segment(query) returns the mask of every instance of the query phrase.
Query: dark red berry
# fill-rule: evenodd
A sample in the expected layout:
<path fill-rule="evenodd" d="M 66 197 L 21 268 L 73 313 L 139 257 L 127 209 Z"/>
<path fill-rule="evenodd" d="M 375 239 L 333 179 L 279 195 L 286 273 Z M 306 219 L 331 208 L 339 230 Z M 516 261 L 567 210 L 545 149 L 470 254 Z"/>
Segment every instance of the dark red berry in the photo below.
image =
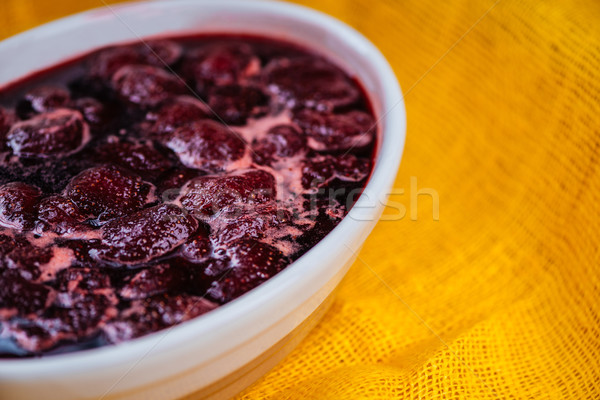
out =
<path fill-rule="evenodd" d="M 151 300 L 149 304 L 151 308 L 161 313 L 161 321 L 166 326 L 171 326 L 192 319 L 216 308 L 216 304 L 206 299 L 193 296 L 177 295 L 178 296 L 159 297 Z"/>
<path fill-rule="evenodd" d="M 279 159 L 295 156 L 306 152 L 306 138 L 296 128 L 291 125 L 278 125 L 271 128 L 264 136 L 254 140 L 252 143 L 252 153 L 253 161 L 258 164 L 265 165 L 271 164 Z"/>
<path fill-rule="evenodd" d="M 219 258 L 211 258 L 202 264 L 202 274 L 206 277 L 211 278 L 211 283 L 215 278 L 219 277 L 231 267 L 231 259 L 228 257 L 223 257 Z"/>
<path fill-rule="evenodd" d="M 73 178 L 64 191 L 64 195 L 74 202 L 85 215 L 98 218 L 102 221 L 131 213 L 139 209 L 146 203 L 150 190 L 150 185 L 144 183 L 140 177 L 113 165 L 89 168 Z"/>
<path fill-rule="evenodd" d="M 112 85 L 122 98 L 132 103 L 144 106 L 155 106 L 173 96 L 184 94 L 187 90 L 180 78 L 156 67 L 140 65 L 131 65 L 120 68 L 114 75 L 112 79 Z"/>
<path fill-rule="evenodd" d="M 250 46 L 243 44 L 229 44 L 222 43 L 216 44 L 205 45 L 191 51 L 184 62 L 183 68 L 184 74 L 192 80 L 196 82 L 196 88 L 203 95 L 209 87 L 216 85 L 225 85 L 237 83 L 244 78 L 257 73 L 260 67 L 259 59 L 254 56 Z"/>
<path fill-rule="evenodd" d="M 35 207 L 41 195 L 40 190 L 36 187 L 19 182 L 12 182 L 0 186 L 0 226 L 17 230 L 32 229 L 35 216 Z"/>
<path fill-rule="evenodd" d="M 196 233 L 185 243 L 181 246 L 180 251 L 181 255 L 190 262 L 198 263 L 206 260 L 211 254 L 211 246 L 208 229 L 201 225 Z"/>
<path fill-rule="evenodd" d="M 225 256 L 217 256 L 215 257 L 209 257 L 200 262 L 191 262 L 183 258 L 177 258 L 172 261 L 177 264 L 176 265 L 184 267 L 186 269 L 188 276 L 188 283 L 186 287 L 186 292 L 194 295 L 205 296 L 207 295 L 207 291 L 215 280 L 222 276 L 224 272 L 230 268 L 230 258 Z M 225 254 L 225 251 L 218 251 Z"/>
<path fill-rule="evenodd" d="M 62 196 L 55 195 L 43 199 L 37 206 L 37 210 L 38 219 L 44 223 L 42 228 L 51 230 L 59 234 L 71 233 L 76 229 L 78 224 L 86 220 L 86 218 L 72 201 Z"/>
<path fill-rule="evenodd" d="M 369 159 L 359 158 L 351 154 L 347 154 L 340 156 L 323 155 L 314 157 L 305 161 L 302 170 L 302 183 L 305 188 L 315 188 L 327 186 L 333 179 L 337 179 L 347 182 L 359 182 L 368 177 L 370 170 L 371 164 Z"/>
<path fill-rule="evenodd" d="M 16 270 L 27 280 L 37 280 L 41 275 L 41 270 L 43 266 L 51 261 L 54 253 L 53 248 L 49 247 L 42 248 L 40 247 L 30 245 L 25 247 L 17 247 L 7 254 L 4 261 L 7 267 L 8 268 Z"/>
<path fill-rule="evenodd" d="M 159 184 L 159 189 L 161 193 L 161 200 L 164 202 L 174 201 L 180 194 L 180 190 L 185 184 L 193 179 L 202 175 L 201 171 L 193 169 L 181 168 L 177 168 L 161 177 Z"/>
<path fill-rule="evenodd" d="M 114 306 L 116 302 L 116 297 L 107 293 L 99 294 L 75 290 L 77 291 L 61 292 L 57 294 L 54 305 L 48 312 L 51 318 L 57 319 L 63 324 L 61 328 L 65 333 L 72 333 L 75 337 L 83 337 L 91 334 L 104 325 L 108 321 L 117 315 L 117 311 Z"/>
<path fill-rule="evenodd" d="M 352 111 L 341 114 L 336 114 L 322 113 L 307 109 L 304 109 L 294 113 L 293 121 L 297 124 L 308 138 L 308 145 L 315 150 L 320 151 L 337 151 L 353 149 L 361 149 L 371 144 L 376 131 L 375 122 L 369 114 L 361 111 Z"/>
<path fill-rule="evenodd" d="M 102 248 L 99 252 L 99 258 L 120 264 L 133 265 L 143 263 L 166 254 L 187 241 L 190 236 L 197 230 L 199 224 L 190 216 L 185 214 L 183 210 L 176 206 L 168 204 L 164 204 L 142 210 L 134 214 L 111 221 L 102 227 Z"/>
<path fill-rule="evenodd" d="M 63 325 L 59 320 L 50 320 L 36 316 L 30 316 L 27 318 L 19 318 L 3 322 L 3 337 L 11 339 L 18 347 L 24 351 L 24 355 L 31 355 L 40 353 L 53 348 L 62 340 L 68 339 L 60 330 Z"/>
<path fill-rule="evenodd" d="M 302 106 L 319 110 L 330 110 L 351 105 L 357 101 L 360 94 L 354 83 L 347 77 L 345 73 L 331 64 L 323 60 L 312 58 L 297 58 L 295 59 L 280 59 L 270 62 L 263 71 L 263 78 L 271 92 L 276 95 L 284 102 L 293 107 Z"/>
<path fill-rule="evenodd" d="M 276 187 L 274 177 L 266 171 L 258 170 L 252 170 L 238 175 L 218 176 L 205 176 L 194 179 L 183 189 L 183 194 L 180 200 L 184 208 L 200 218 L 217 213 L 226 206 L 238 203 L 263 203 L 276 198 Z"/>
<path fill-rule="evenodd" d="M 178 96 L 161 105 L 156 111 L 152 111 L 147 114 L 147 120 L 152 121 L 152 132 L 156 135 L 166 134 L 172 132 L 179 127 L 190 123 L 196 121 L 210 117 L 211 114 L 205 104 L 195 98 L 187 96 Z"/>
<path fill-rule="evenodd" d="M 113 141 L 102 145 L 96 149 L 96 153 L 102 162 L 108 162 L 128 169 L 146 178 L 154 178 L 167 170 L 172 166 L 172 162 L 158 151 L 154 147 L 151 143 L 144 144 L 142 143 L 135 143 L 120 141 Z"/>
<path fill-rule="evenodd" d="M 43 310 L 48 307 L 53 300 L 55 294 L 52 289 L 44 285 L 31 282 L 22 277 L 19 271 L 9 269 L 5 270 L 0 270 L 0 309 L 5 310 L 16 309 L 20 315 L 25 315 Z"/>
<path fill-rule="evenodd" d="M 95 99 L 90 97 L 85 97 L 74 100 L 71 104 L 71 107 L 77 110 L 82 114 L 86 121 L 94 126 L 101 126 L 107 123 L 110 117 L 108 114 L 108 112 L 102 103 Z"/>
<path fill-rule="evenodd" d="M 112 343 L 119 343 L 134 338 L 192 319 L 209 311 L 217 307 L 217 305 L 201 297 L 186 295 L 158 295 L 142 300 L 134 300 L 131 307 L 122 312 L 117 321 L 109 324 L 104 328 L 104 333 L 108 341 Z"/>
<path fill-rule="evenodd" d="M 7 145 L 15 155 L 28 157 L 43 158 L 64 156 L 73 153 L 81 148 L 89 139 L 89 129 L 82 116 L 78 111 L 63 109 L 44 113 L 22 122 L 15 123 L 7 134 Z"/>
<path fill-rule="evenodd" d="M 252 86 L 230 85 L 214 86 L 209 92 L 208 104 L 219 120 L 231 125 L 244 125 L 248 118 L 257 117 L 266 114 L 269 98 L 260 88 Z"/>
<path fill-rule="evenodd" d="M 224 246 L 225 248 L 234 241 L 245 238 L 249 238 L 258 240 L 266 238 L 273 241 L 284 238 L 297 230 L 291 227 L 292 215 L 288 210 L 281 206 L 279 208 L 276 202 L 269 202 L 264 204 L 254 205 L 250 207 L 234 207 L 225 210 L 216 217 L 211 223 L 214 231 L 213 235 L 219 246 Z"/>
<path fill-rule="evenodd" d="M 15 247 L 16 246 L 16 242 L 14 238 L 5 234 L 0 234 L 0 258 L 1 258 L 12 251 Z"/>
<path fill-rule="evenodd" d="M 187 278 L 183 269 L 167 264 L 158 264 L 143 269 L 126 282 L 125 286 L 121 289 L 119 293 L 121 297 L 129 300 L 142 299 L 158 294 L 174 290 L 180 290 L 187 282 Z"/>
<path fill-rule="evenodd" d="M 12 110 L 8 110 L 0 106 L 0 141 L 4 142 L 6 135 L 11 128 L 12 124 L 16 122 L 16 117 Z"/>
<path fill-rule="evenodd" d="M 144 58 L 135 46 L 120 46 L 118 47 L 113 47 L 102 50 L 90 58 L 89 67 L 91 77 L 92 76 L 101 78 L 107 81 L 111 79 L 115 72 L 124 66 L 144 63 Z"/>
<path fill-rule="evenodd" d="M 183 47 L 177 43 L 170 40 L 160 39 L 156 40 L 149 40 L 139 45 L 139 51 L 141 55 L 148 64 L 163 68 L 173 65 L 180 59 L 183 53 Z"/>
<path fill-rule="evenodd" d="M 226 168 L 234 162 L 242 158 L 245 152 L 246 143 L 241 136 L 227 127 L 217 122 L 209 120 L 202 120 L 181 127 L 174 131 L 172 135 L 165 141 L 166 146 L 175 152 L 183 164 L 188 167 L 213 171 L 220 171 Z"/>
<path fill-rule="evenodd" d="M 214 281 L 208 291 L 209 296 L 220 303 L 226 303 L 238 297 L 259 285 L 279 272 L 290 262 L 277 248 L 254 240 L 246 239 L 234 243 L 231 248 L 232 260 L 232 267 L 219 279 Z"/>
<path fill-rule="evenodd" d="M 350 182 L 359 182 L 368 177 L 371 167 L 371 161 L 367 158 L 356 157 L 350 154 L 348 154 L 337 157 L 335 172 L 335 177 L 340 180 Z"/>
<path fill-rule="evenodd" d="M 10 243 L 12 244 L 9 250 L 10 251 L 11 251 L 17 248 L 22 248 L 31 246 L 30 240 L 28 237 L 29 233 L 24 233 L 20 234 L 15 232 L 15 233 L 11 239 L 11 241 L 7 241 L 2 244 L 6 246 Z M 8 252 L 3 252 L 4 254 L 8 254 Z"/>
<path fill-rule="evenodd" d="M 19 108 L 26 108 L 35 113 L 41 113 L 51 111 L 59 108 L 66 107 L 70 100 L 70 92 L 64 88 L 55 86 L 39 86 L 25 93 L 23 104 L 21 104 Z"/>
<path fill-rule="evenodd" d="M 104 289 L 111 288 L 111 282 L 110 277 L 99 268 L 77 267 L 70 267 L 59 271 L 56 278 L 58 289 L 63 292 L 71 292 L 76 291 L 93 292 L 98 291 L 99 293 Z"/>
<path fill-rule="evenodd" d="M 266 46 L 259 45 L 253 46 L 253 50 L 261 60 L 262 64 L 268 64 L 269 61 L 275 59 L 290 58 L 288 59 L 306 57 L 306 51 L 296 46 L 290 46 L 289 43 L 278 43 L 274 42 Z"/>

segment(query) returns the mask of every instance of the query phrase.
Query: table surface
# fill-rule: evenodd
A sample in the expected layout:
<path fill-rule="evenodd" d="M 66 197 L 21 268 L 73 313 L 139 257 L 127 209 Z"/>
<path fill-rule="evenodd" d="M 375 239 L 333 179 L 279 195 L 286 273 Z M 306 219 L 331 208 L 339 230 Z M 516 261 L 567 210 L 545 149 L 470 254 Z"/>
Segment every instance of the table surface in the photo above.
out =
<path fill-rule="evenodd" d="M 410 399 L 599 398 L 600 392 L 599 262 L 600 121 L 600 2 L 592 0 L 550 2 L 509 0 L 404 1 L 388 0 L 313 0 L 300 2 L 328 13 L 357 28 L 380 48 L 392 65 L 404 90 L 408 123 L 405 154 L 388 207 L 345 280 L 331 310 L 304 342 L 272 371 L 238 397 L 245 399 L 272 398 L 399 398 Z M 2 0 L 0 7 L 0 38 L 80 10 L 106 6 L 104 0 Z"/>

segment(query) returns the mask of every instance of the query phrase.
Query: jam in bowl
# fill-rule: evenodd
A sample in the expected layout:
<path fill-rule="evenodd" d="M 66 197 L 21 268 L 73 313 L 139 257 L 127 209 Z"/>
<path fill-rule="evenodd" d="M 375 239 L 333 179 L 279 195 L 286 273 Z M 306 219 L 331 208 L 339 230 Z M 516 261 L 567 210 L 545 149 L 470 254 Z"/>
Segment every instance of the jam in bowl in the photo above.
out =
<path fill-rule="evenodd" d="M 280 272 L 326 236 L 348 213 L 371 174 L 378 125 L 361 84 L 325 56 L 290 42 L 249 35 L 213 35 L 146 40 L 139 43 L 107 47 L 13 83 L 0 91 L 0 356 L 5 358 L 43 356 L 119 343 L 190 320 L 237 298 Z"/>

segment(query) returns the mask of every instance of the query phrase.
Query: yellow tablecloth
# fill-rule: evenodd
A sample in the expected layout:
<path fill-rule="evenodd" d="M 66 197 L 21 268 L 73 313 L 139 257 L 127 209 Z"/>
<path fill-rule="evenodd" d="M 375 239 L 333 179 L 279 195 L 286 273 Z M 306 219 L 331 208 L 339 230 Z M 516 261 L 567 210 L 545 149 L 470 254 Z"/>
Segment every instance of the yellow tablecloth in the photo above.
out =
<path fill-rule="evenodd" d="M 600 2 L 579 0 L 554 2 L 509 0 L 487 1 L 314 0 L 302 2 L 335 16 L 360 30 L 379 47 L 393 65 L 406 96 L 408 132 L 405 154 L 395 187 L 400 190 L 391 200 L 406 207 L 406 215 L 398 221 L 400 207 L 389 207 L 386 220 L 379 223 L 343 284 L 332 309 L 298 349 L 260 381 L 240 395 L 240 399 L 276 398 L 537 399 L 600 399 L 600 233 Z M 102 0 L 55 1 L 3 0 L 0 6 L 0 38 L 64 15 L 102 5 Z M 416 210 L 410 196 L 429 188 L 439 195 L 439 220 L 433 217 L 431 196 L 419 194 Z"/>

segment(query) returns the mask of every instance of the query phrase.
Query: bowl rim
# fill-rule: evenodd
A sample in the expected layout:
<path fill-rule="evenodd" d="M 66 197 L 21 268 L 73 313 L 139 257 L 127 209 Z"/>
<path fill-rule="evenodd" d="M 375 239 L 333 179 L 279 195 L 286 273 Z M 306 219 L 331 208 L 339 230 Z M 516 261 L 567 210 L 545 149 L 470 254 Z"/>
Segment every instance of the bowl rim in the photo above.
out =
<path fill-rule="evenodd" d="M 293 289 L 298 280 L 309 280 L 318 275 L 324 267 L 321 259 L 331 246 L 338 246 L 352 239 L 363 242 L 376 223 L 383 209 L 383 204 L 373 204 L 373 200 L 383 202 L 388 197 L 386 191 L 391 187 L 395 179 L 404 148 L 406 129 L 406 119 L 404 99 L 394 72 L 385 58 L 377 48 L 358 31 L 335 18 L 314 9 L 291 3 L 267 0 L 222 0 L 218 2 L 187 0 L 153 0 L 138 2 L 126 2 L 109 6 L 116 11 L 130 11 L 140 6 L 161 7 L 176 7 L 181 4 L 194 4 L 200 7 L 216 7 L 222 9 L 241 7 L 254 9 L 277 14 L 283 14 L 305 22 L 325 26 L 343 40 L 359 47 L 367 57 L 366 61 L 377 71 L 381 81 L 386 83 L 380 101 L 385 108 L 383 115 L 375 115 L 385 128 L 380 132 L 378 148 L 372 173 L 361 195 L 347 215 L 332 231 L 303 255 L 274 277 L 239 298 L 208 313 L 172 327 L 115 345 L 32 359 L 0 359 L 0 380 L 28 380 L 73 372 L 81 372 L 82 368 L 91 370 L 133 361 L 146 355 L 148 351 L 168 351 L 183 343 L 225 326 L 240 326 L 241 321 L 249 321 L 259 315 L 258 311 L 270 301 Z M 101 7 L 65 17 L 33 28 L 6 39 L 0 42 L 0 52 L 16 43 L 42 39 L 46 32 L 76 29 L 88 19 L 101 14 L 106 18 L 106 7 Z M 42 68 L 52 67 L 56 63 L 49 63 Z M 176 36 L 171 31 L 163 36 Z M 197 32 L 203 32 L 200 26 Z"/>

